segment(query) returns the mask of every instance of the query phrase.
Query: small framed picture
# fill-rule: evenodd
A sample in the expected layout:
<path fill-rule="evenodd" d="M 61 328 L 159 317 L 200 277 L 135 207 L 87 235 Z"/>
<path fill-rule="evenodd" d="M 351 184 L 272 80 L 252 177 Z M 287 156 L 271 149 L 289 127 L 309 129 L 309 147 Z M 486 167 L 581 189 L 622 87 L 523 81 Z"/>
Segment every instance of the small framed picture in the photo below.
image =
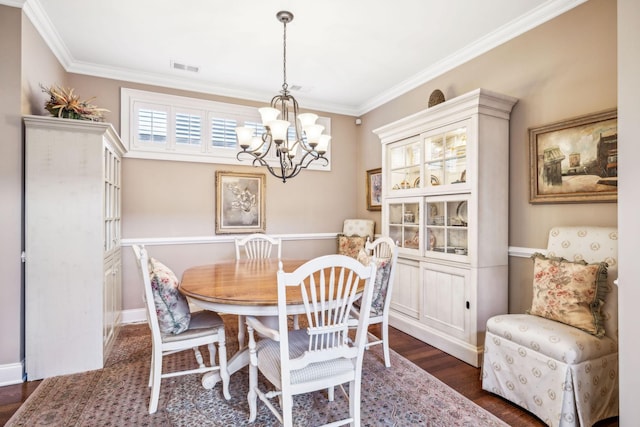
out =
<path fill-rule="evenodd" d="M 367 173 L 366 192 L 367 196 L 367 209 L 371 211 L 380 211 L 382 203 L 381 204 L 382 192 L 382 177 L 381 168 L 376 169 L 369 170 L 365 173 Z"/>
<path fill-rule="evenodd" d="M 265 174 L 240 173 L 216 171 L 216 234 L 247 233 L 266 232 L 265 212 Z"/>
<path fill-rule="evenodd" d="M 617 110 L 613 109 L 529 129 L 530 157 L 530 203 L 539 203 L 617 202 L 618 169 L 617 136 Z"/>

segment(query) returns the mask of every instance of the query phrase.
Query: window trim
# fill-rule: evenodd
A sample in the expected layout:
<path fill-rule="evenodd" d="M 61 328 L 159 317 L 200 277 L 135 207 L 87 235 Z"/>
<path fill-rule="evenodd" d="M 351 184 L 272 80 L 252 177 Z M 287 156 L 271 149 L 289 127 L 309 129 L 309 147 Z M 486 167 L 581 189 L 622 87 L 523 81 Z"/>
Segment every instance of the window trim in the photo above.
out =
<path fill-rule="evenodd" d="M 145 91 L 122 87 L 121 92 L 121 137 L 127 151 L 124 157 L 130 158 L 193 162 L 253 166 L 249 156 L 240 160 L 235 157 L 240 150 L 237 145 L 233 148 L 211 147 L 211 121 L 213 117 L 236 120 L 241 123 L 245 121 L 262 122 L 256 107 L 173 95 L 162 93 Z M 137 118 L 135 114 L 136 106 L 154 105 L 168 110 L 167 129 L 167 143 L 136 142 Z M 175 140 L 175 112 L 194 114 L 199 112 L 201 116 L 201 142 L 200 146 L 187 144 L 177 144 Z M 331 171 L 331 143 L 325 156 L 329 161 L 328 165 L 324 167 L 324 162 L 312 163 L 307 169 L 322 171 Z M 327 117 L 319 117 L 317 122 L 325 126 L 324 133 L 331 134 L 331 119 Z M 269 163 L 276 167 L 275 159 L 271 159 Z"/>

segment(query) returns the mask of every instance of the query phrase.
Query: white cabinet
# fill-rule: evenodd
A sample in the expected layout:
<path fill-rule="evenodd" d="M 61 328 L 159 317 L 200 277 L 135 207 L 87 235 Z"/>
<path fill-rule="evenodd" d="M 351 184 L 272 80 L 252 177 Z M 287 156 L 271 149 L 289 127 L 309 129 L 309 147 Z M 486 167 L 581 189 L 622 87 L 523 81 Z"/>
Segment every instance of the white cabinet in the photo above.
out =
<path fill-rule="evenodd" d="M 381 140 L 383 161 L 382 170 L 382 232 L 399 243 L 399 265 L 390 316 L 390 324 L 475 366 L 479 366 L 486 320 L 493 315 L 508 312 L 508 226 L 509 162 L 509 116 L 517 99 L 482 89 L 478 89 L 374 130 Z"/>
<path fill-rule="evenodd" d="M 419 262 L 404 258 L 398 258 L 396 269 L 396 276 L 394 280 L 394 286 L 390 306 L 392 310 L 402 313 L 406 316 L 415 319 L 419 319 L 420 309 L 420 301 L 416 297 L 420 291 L 420 273 Z"/>
<path fill-rule="evenodd" d="M 121 315 L 120 213 L 121 209 L 121 158 L 125 150 L 111 124 L 40 116 L 25 116 L 25 149 L 25 358 L 27 375 L 29 380 L 102 368 L 114 340 Z"/>

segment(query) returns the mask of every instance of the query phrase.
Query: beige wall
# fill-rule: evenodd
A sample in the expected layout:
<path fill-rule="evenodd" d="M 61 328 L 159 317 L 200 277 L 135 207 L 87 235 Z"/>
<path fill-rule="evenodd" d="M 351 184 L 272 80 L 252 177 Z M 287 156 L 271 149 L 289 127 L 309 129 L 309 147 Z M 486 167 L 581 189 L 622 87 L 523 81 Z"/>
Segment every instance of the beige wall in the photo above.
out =
<path fill-rule="evenodd" d="M 22 247 L 22 231 L 21 227 L 22 205 L 22 158 L 20 98 L 21 30 L 21 10 L 0 5 L 0 91 L 2 102 L 0 102 L 0 136 L 0 213 L 0 273 L 2 277 L 2 295 L 0 306 L 0 365 L 19 362 L 22 356 L 21 343 L 22 326 L 21 321 L 22 291 L 20 254 Z"/>
<path fill-rule="evenodd" d="M 436 89 L 442 90 L 447 100 L 479 87 L 510 95 L 519 99 L 512 112 L 510 126 L 510 209 L 509 246 L 545 248 L 547 231 L 554 225 L 617 225 L 617 203 L 532 205 L 528 202 L 529 192 L 528 128 L 610 108 L 617 106 L 616 2 L 608 0 L 592 0 L 460 66 L 363 116 L 361 140 L 363 158 L 363 170 L 379 166 L 381 161 L 380 142 L 370 130 L 426 108 L 430 93 Z M 509 307 L 511 312 L 523 312 L 531 303 L 531 264 L 529 260 L 510 257 Z M 364 184 L 359 181 L 359 192 L 364 193 Z M 360 204 L 359 211 L 361 216 L 366 207 Z"/>

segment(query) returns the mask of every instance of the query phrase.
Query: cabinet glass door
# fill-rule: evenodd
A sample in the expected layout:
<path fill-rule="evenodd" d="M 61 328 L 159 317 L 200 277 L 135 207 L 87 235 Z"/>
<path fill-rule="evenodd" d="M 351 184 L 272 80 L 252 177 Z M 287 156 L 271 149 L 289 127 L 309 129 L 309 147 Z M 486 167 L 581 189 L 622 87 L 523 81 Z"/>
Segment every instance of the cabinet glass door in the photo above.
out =
<path fill-rule="evenodd" d="M 467 130 L 466 126 L 460 126 L 451 130 L 434 135 L 428 136 L 424 139 L 425 153 L 425 185 L 432 187 L 440 185 L 458 184 L 466 182 L 467 156 Z"/>
<path fill-rule="evenodd" d="M 412 142 L 392 146 L 389 150 L 389 161 L 390 169 L 388 187 L 390 192 L 394 192 L 398 190 L 404 190 L 421 187 L 420 176 L 421 158 L 420 141 L 416 139 Z"/>
<path fill-rule="evenodd" d="M 447 254 L 447 255 L 468 256 L 468 203 L 467 198 L 458 196 L 438 199 L 429 198 L 425 200 L 425 211 L 426 215 L 425 226 L 425 235 L 426 240 L 425 249 L 428 255 Z"/>
<path fill-rule="evenodd" d="M 390 202 L 387 207 L 388 211 L 389 225 L 389 237 L 395 241 L 402 248 L 412 250 L 417 252 L 420 248 L 420 211 L 421 203 L 417 200 L 409 202 Z"/>

